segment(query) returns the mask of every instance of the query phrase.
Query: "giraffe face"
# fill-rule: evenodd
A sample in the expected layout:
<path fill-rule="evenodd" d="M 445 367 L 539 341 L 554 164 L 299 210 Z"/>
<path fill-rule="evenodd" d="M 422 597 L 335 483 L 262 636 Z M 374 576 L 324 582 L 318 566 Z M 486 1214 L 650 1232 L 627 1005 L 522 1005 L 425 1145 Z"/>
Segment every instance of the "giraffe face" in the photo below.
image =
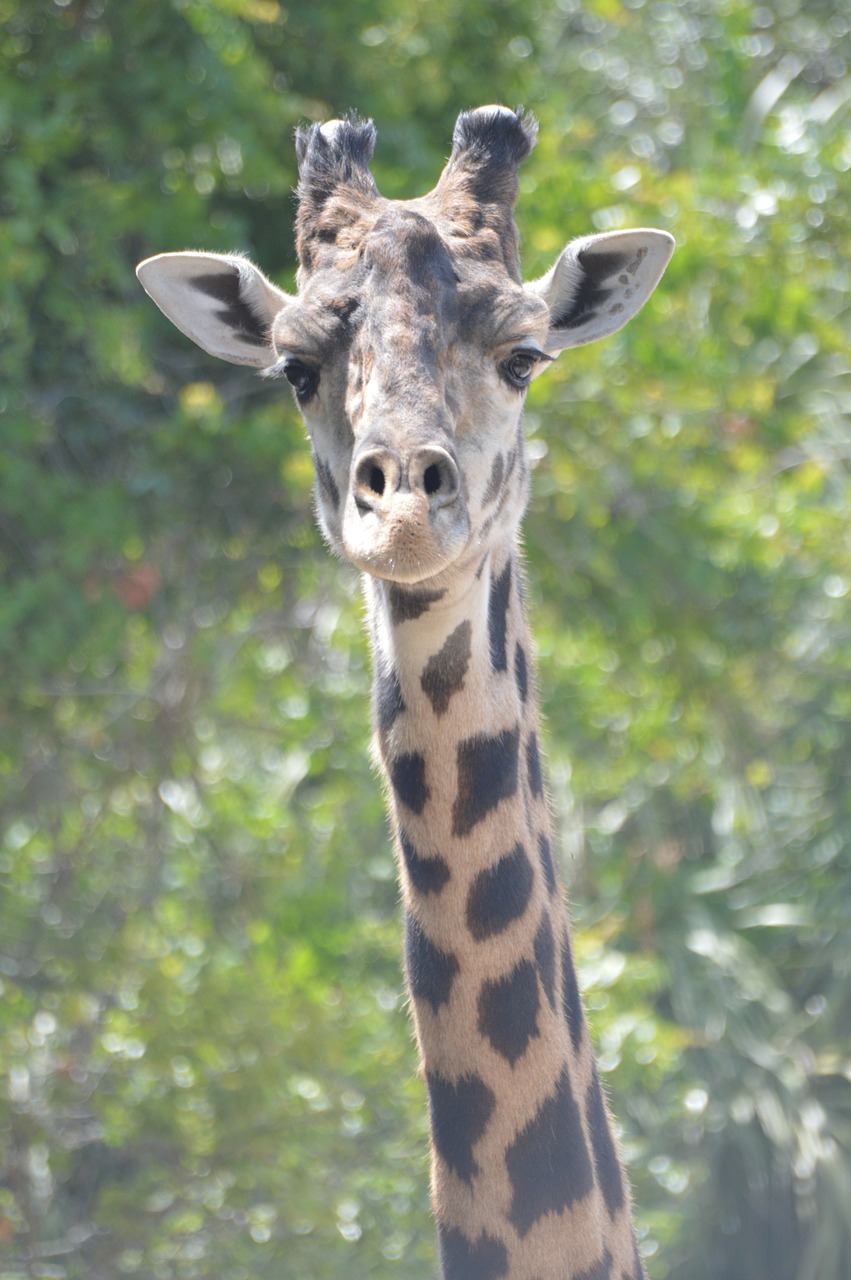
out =
<path fill-rule="evenodd" d="M 339 229 L 348 238 L 336 261 L 327 254 L 321 268 L 301 276 L 298 300 L 279 314 L 273 330 L 277 369 L 291 381 L 310 435 L 316 467 L 316 502 L 321 525 L 332 548 L 364 571 L 392 582 L 414 584 L 480 562 L 494 530 L 519 523 L 526 502 L 527 474 L 520 418 L 526 387 L 545 361 L 549 312 L 544 302 L 507 276 L 457 250 L 451 235 L 441 234 L 440 223 L 412 206 L 384 203 L 353 248 L 350 226 Z"/>
<path fill-rule="evenodd" d="M 290 381 L 310 435 L 316 470 L 316 504 L 322 528 L 333 549 L 369 574 L 399 584 L 431 583 L 478 569 L 493 539 L 510 536 L 522 516 L 527 494 L 527 470 L 521 427 L 523 396 L 530 381 L 560 349 L 602 338 L 622 327 L 652 293 L 673 250 L 672 237 L 648 229 L 586 237 L 570 243 L 544 278 L 522 285 L 514 220 L 518 163 L 531 151 L 537 130 L 533 120 L 499 106 L 463 113 L 456 124 L 452 154 L 434 191 L 410 202 L 383 199 L 368 168 L 376 133 L 371 123 L 351 118 L 299 130 L 298 294 L 290 298 L 243 258 L 201 253 L 162 254 L 137 267 L 142 284 L 169 318 L 204 349 L 229 361 L 253 365 Z"/>

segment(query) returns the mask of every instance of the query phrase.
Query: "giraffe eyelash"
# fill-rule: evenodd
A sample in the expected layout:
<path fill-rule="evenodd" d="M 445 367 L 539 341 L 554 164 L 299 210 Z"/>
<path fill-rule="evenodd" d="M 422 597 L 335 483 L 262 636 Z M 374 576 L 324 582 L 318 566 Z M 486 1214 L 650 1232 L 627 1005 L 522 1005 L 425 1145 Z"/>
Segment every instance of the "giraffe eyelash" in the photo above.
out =
<path fill-rule="evenodd" d="M 517 348 L 500 364 L 500 372 L 505 380 L 515 389 L 522 390 L 529 386 L 535 366 L 541 362 L 549 362 L 554 358 L 535 348 Z"/>
<path fill-rule="evenodd" d="M 318 369 L 299 358 L 288 354 L 264 371 L 264 376 L 271 378 L 285 378 L 292 387 L 299 405 L 303 405 L 310 400 L 318 388 L 320 375 Z"/>

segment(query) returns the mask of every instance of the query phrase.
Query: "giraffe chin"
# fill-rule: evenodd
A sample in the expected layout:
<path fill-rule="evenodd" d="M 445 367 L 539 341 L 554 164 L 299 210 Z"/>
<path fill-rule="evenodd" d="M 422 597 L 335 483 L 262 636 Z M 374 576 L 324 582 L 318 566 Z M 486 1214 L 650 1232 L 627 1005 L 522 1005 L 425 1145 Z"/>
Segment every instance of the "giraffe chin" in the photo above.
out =
<path fill-rule="evenodd" d="M 343 554 L 356 568 L 373 577 L 400 585 L 415 586 L 444 575 L 455 567 L 462 560 L 467 544 L 467 538 L 453 540 L 453 545 L 439 547 L 436 543 L 429 547 L 418 546 L 407 539 L 399 539 L 393 542 L 371 547 L 344 545 Z"/>
<path fill-rule="evenodd" d="M 404 549 L 397 552 L 360 552 L 347 548 L 344 554 L 356 568 L 375 578 L 402 586 L 414 586 L 421 585 L 442 575 L 457 563 L 459 556 L 437 555 L 433 558 L 424 556 L 420 553 L 414 556 L 406 555 Z"/>
<path fill-rule="evenodd" d="M 428 516 L 424 503 L 409 502 L 411 510 L 405 513 L 407 518 L 381 518 L 372 513 L 355 521 L 343 521 L 342 554 L 363 572 L 386 581 L 409 586 L 420 584 L 450 570 L 462 559 L 469 543 L 470 527 L 466 513 L 449 521 Z"/>

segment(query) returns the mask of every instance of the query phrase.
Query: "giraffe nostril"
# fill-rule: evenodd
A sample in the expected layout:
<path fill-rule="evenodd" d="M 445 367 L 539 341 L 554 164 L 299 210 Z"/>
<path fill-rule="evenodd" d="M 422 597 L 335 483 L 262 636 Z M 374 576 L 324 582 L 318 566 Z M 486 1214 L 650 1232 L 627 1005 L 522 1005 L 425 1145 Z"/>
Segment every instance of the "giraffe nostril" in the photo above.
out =
<path fill-rule="evenodd" d="M 456 462 L 450 453 L 439 445 L 429 445 L 415 450 L 409 459 L 408 468 L 409 481 L 413 491 L 423 493 L 428 499 L 431 507 L 435 509 L 453 504 L 459 495 L 460 487 L 459 475 Z"/>
<path fill-rule="evenodd" d="M 353 494 L 356 502 L 362 510 L 377 510 L 399 487 L 401 471 L 398 456 L 387 448 L 380 447 L 367 450 L 358 458 L 354 467 L 352 482 Z"/>

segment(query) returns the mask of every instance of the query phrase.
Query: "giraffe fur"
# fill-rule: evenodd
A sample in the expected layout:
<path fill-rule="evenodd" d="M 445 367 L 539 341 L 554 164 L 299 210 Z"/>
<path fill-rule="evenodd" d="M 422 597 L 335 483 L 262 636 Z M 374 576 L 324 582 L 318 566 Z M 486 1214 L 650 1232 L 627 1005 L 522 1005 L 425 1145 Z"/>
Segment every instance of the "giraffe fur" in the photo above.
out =
<path fill-rule="evenodd" d="M 521 415 L 527 387 L 562 349 L 612 334 L 637 311 L 658 283 L 674 246 L 666 232 L 640 230 L 585 237 L 568 245 L 544 278 L 522 284 L 514 213 L 518 165 L 533 149 L 538 126 L 529 114 L 488 106 L 459 116 L 450 159 L 433 191 L 406 202 L 382 198 L 368 167 L 376 140 L 373 124 L 351 116 L 298 131 L 297 295 L 284 294 L 243 257 L 195 253 L 161 254 L 138 267 L 143 285 L 168 317 L 207 352 L 289 380 L 311 439 L 318 521 L 332 550 L 362 570 L 373 661 L 374 755 L 384 777 L 396 849 L 404 926 L 404 965 L 429 1109 L 432 1195 L 443 1280 L 643 1280 L 626 1176 L 613 1133 L 580 998 L 567 915 L 553 851 L 519 538 L 530 482 Z"/>

